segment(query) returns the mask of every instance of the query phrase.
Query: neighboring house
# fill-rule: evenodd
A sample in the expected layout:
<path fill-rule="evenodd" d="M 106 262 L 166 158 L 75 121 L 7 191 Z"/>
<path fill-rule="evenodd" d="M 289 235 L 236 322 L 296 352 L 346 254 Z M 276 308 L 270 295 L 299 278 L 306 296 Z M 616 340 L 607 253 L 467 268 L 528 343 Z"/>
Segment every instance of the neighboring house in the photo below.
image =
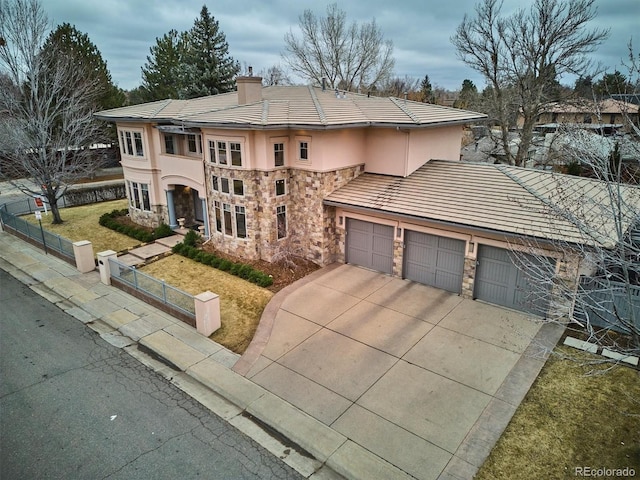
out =
<path fill-rule="evenodd" d="M 544 112 L 539 115 L 536 122 L 539 131 L 555 131 L 560 125 L 573 124 L 578 124 L 585 128 L 599 131 L 605 134 L 612 134 L 625 128 L 625 122 L 630 121 L 637 125 L 639 108 L 636 104 L 609 98 L 597 102 L 585 99 L 579 99 L 573 102 L 555 103 L 548 105 Z M 519 115 L 517 123 L 518 127 L 522 127 L 523 117 Z"/>
<path fill-rule="evenodd" d="M 551 227 L 547 214 L 556 177 L 546 172 L 496 165 L 463 163 L 459 161 L 463 124 L 484 119 L 485 115 L 429 104 L 298 86 L 261 87 L 260 77 L 240 77 L 237 92 L 190 100 L 169 100 L 99 112 L 98 118 L 117 123 L 132 220 L 152 226 L 164 221 L 175 227 L 180 217 L 190 226 L 200 224 L 216 249 L 249 259 L 277 260 L 281 254 L 298 254 L 323 266 L 336 261 L 352 263 L 494 303 L 544 315 L 550 299 L 526 300 L 527 281 L 512 261 L 511 250 L 525 248 L 526 238 L 542 243 L 555 238 L 581 243 L 578 230 L 567 222 Z M 549 245 L 539 249 L 556 267 L 559 276 L 577 281 L 579 258 L 566 258 Z M 579 192 L 592 181 L 568 176 Z"/>

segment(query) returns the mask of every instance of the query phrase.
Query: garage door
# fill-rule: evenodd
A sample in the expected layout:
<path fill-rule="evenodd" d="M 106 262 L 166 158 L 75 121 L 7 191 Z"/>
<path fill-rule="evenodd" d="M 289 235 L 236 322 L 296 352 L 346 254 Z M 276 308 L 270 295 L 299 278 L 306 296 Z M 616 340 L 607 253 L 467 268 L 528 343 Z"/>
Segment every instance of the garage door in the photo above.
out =
<path fill-rule="evenodd" d="M 541 316 L 545 316 L 549 305 L 550 295 L 532 291 L 532 287 L 525 273 L 518 269 L 511 258 L 509 250 L 485 245 L 479 245 L 474 292 L 474 297 L 481 300 Z M 521 253 L 526 256 L 533 266 L 541 261 L 535 257 Z M 547 261 L 553 262 L 552 258 Z"/>
<path fill-rule="evenodd" d="M 393 269 L 393 249 L 394 229 L 392 226 L 384 225 L 348 218 L 347 223 L 346 254 L 346 262 L 358 265 L 382 272 L 391 274 Z"/>
<path fill-rule="evenodd" d="M 448 238 L 407 230 L 405 234 L 405 244 L 403 274 L 405 278 L 456 293 L 461 293 L 464 264 L 465 242 L 461 240 Z"/>

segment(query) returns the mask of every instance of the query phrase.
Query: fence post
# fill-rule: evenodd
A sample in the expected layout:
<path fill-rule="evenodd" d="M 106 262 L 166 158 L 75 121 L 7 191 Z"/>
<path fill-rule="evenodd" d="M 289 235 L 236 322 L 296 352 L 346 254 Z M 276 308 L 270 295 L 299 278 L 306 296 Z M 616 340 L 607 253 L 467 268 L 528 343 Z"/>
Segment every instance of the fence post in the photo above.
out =
<path fill-rule="evenodd" d="M 95 270 L 95 263 L 92 244 L 90 241 L 84 240 L 82 241 L 74 242 L 73 247 L 74 255 L 77 269 L 82 273 L 87 273 Z"/>
<path fill-rule="evenodd" d="M 207 291 L 194 297 L 196 318 L 196 328 L 198 332 L 207 337 L 220 328 L 221 324 L 220 313 L 220 305 L 219 296 L 209 291 Z"/>
<path fill-rule="evenodd" d="M 113 258 L 117 258 L 117 252 L 110 250 L 106 250 L 108 251 L 97 252 L 98 262 L 98 268 L 100 273 L 100 277 L 101 283 L 107 285 L 111 285 L 111 271 L 109 261 L 109 259 Z"/>

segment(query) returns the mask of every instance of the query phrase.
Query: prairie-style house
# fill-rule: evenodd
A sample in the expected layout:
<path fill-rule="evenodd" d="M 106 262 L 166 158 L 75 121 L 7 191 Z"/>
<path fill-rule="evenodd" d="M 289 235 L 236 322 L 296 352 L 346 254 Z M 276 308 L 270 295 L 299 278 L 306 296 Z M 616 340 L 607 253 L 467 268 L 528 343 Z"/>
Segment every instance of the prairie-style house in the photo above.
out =
<path fill-rule="evenodd" d="M 348 262 L 468 296 L 544 315 L 549 299 L 525 303 L 522 292 L 527 283 L 508 253 L 526 237 L 543 241 L 560 236 L 580 243 L 579 232 L 568 222 L 550 226 L 545 213 L 553 199 L 554 177 L 545 172 L 496 165 L 463 163 L 459 161 L 464 124 L 485 119 L 483 114 L 395 98 L 384 98 L 307 86 L 262 86 L 260 77 L 239 77 L 236 92 L 188 100 L 167 100 L 98 112 L 97 118 L 116 123 L 132 220 L 152 227 L 164 221 L 175 228 L 180 222 L 189 227 L 202 225 L 204 234 L 217 249 L 247 259 L 275 260 L 284 254 L 301 255 L 323 266 L 333 262 Z M 576 261 L 550 249 L 546 254 L 562 275 L 577 275 Z M 580 179 L 581 188 L 589 190 L 589 180 Z"/>

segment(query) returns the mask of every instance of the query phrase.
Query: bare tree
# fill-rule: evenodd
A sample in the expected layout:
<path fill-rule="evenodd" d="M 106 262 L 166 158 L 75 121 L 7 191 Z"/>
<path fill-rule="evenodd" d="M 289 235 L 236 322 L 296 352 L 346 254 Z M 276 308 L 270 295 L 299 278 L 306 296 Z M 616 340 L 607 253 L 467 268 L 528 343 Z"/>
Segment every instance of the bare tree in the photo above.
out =
<path fill-rule="evenodd" d="M 586 26 L 596 15 L 594 0 L 536 0 L 528 11 L 522 9 L 510 16 L 501 16 L 502 2 L 497 0 L 484 0 L 475 7 L 475 17 L 465 16 L 451 40 L 457 50 L 459 58 L 472 68 L 483 75 L 489 88 L 492 114 L 500 127 L 500 143 L 510 164 L 521 166 L 524 162 L 531 144 L 536 117 L 544 110 L 545 105 L 560 99 L 562 93 L 557 80 L 566 73 L 585 75 L 593 68 L 588 56 L 608 37 L 608 30 L 587 30 Z M 510 120 L 515 112 L 523 116 L 523 123 L 515 153 L 512 152 L 509 134 Z"/>
<path fill-rule="evenodd" d="M 386 81 L 392 73 L 394 64 L 392 42 L 384 39 L 383 33 L 374 20 L 368 23 L 347 25 L 346 13 L 335 4 L 328 5 L 326 17 L 318 18 L 309 8 L 299 17 L 300 39 L 291 31 L 285 35 L 285 50 L 283 57 L 293 72 L 297 73 L 319 86 L 325 78 L 329 87 L 352 91 L 356 89 L 369 89 Z"/>
<path fill-rule="evenodd" d="M 37 0 L 0 0 L 0 72 L 12 87 L 0 89 L 0 172 L 28 195 L 43 195 L 50 205 L 54 223 L 62 223 L 57 203 L 69 186 L 80 178 L 90 175 L 99 167 L 89 148 L 91 144 L 104 139 L 104 131 L 93 117 L 94 107 L 101 92 L 96 80 L 81 69 L 71 56 L 57 51 L 55 45 L 42 49 L 50 27 L 46 14 Z"/>
<path fill-rule="evenodd" d="M 564 157 L 577 163 L 590 173 L 591 177 L 568 181 L 566 177 L 558 174 L 542 174 L 548 178 L 536 184 L 536 192 L 543 192 L 549 223 L 549 230 L 554 233 L 555 239 L 542 242 L 529 241 L 526 245 L 527 256 L 519 254 L 521 247 L 513 250 L 515 262 L 530 280 L 532 302 L 540 295 L 552 299 L 547 320 L 559 323 L 598 347 L 606 348 L 624 355 L 640 356 L 640 187 L 628 183 L 624 159 L 619 153 L 619 146 L 624 140 L 634 156 L 640 159 L 640 128 L 627 118 L 628 134 L 612 140 L 574 125 L 564 125 L 562 134 L 567 138 L 561 153 Z M 629 44 L 629 77 L 639 80 L 640 57 L 635 57 Z M 546 261 L 544 249 L 558 251 L 560 264 Z M 562 234 L 563 226 L 571 224 L 576 232 L 570 241 Z M 618 358 L 603 357 L 590 363 L 616 363 Z"/>

